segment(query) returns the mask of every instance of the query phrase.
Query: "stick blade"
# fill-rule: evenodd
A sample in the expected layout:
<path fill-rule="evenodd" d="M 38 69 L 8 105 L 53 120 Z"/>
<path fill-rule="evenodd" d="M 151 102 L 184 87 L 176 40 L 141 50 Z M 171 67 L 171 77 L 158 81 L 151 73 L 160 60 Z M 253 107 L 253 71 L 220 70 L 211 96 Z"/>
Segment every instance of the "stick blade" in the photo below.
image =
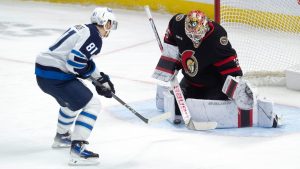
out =
<path fill-rule="evenodd" d="M 155 116 L 149 119 L 148 120 L 148 124 L 157 123 L 161 121 L 165 120 L 171 117 L 171 112 L 167 112 L 160 115 L 156 116 Z"/>
<path fill-rule="evenodd" d="M 217 122 L 197 122 L 190 120 L 189 124 L 187 126 L 189 129 L 202 131 L 216 129 L 217 125 Z"/>

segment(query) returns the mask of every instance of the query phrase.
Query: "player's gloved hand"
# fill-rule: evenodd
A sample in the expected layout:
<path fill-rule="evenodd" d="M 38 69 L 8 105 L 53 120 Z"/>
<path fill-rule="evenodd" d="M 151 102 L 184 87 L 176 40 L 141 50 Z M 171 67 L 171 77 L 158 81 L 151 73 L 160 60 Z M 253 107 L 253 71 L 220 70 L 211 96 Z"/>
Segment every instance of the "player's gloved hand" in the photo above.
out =
<path fill-rule="evenodd" d="M 242 109 L 247 110 L 253 109 L 254 104 L 254 100 L 256 97 L 251 86 L 250 85 L 247 81 L 240 77 L 233 77 L 229 75 L 226 79 L 222 89 L 223 93 L 225 93 L 228 97 L 234 101 L 237 106 L 238 107 Z"/>
<path fill-rule="evenodd" d="M 98 94 L 108 98 L 112 98 L 112 93 L 115 93 L 114 85 L 113 84 L 110 80 L 109 76 L 105 74 L 102 72 L 100 72 L 100 76 L 101 75 L 97 80 L 98 83 L 93 82 L 93 84 L 96 88 L 96 90 Z"/>

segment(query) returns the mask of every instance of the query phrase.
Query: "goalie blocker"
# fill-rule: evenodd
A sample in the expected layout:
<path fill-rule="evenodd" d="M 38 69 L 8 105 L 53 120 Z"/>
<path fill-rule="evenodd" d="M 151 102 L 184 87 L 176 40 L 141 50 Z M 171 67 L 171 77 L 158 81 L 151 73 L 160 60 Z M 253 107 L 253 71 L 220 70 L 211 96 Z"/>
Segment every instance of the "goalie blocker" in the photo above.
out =
<path fill-rule="evenodd" d="M 252 127 L 275 127 L 279 124 L 278 117 L 273 111 L 273 102 L 269 100 L 265 99 L 253 99 L 254 97 L 251 87 L 244 81 L 230 77 L 229 77 L 224 84 L 223 90 L 232 100 L 213 100 L 191 99 L 186 99 L 186 102 L 191 114 L 192 119 L 197 122 L 217 122 L 217 128 L 229 128 Z M 171 112 L 172 116 L 168 120 L 173 123 L 177 119 L 181 117 L 175 114 L 175 100 L 173 95 L 167 86 L 157 85 L 157 93 L 156 102 L 157 108 L 162 110 L 166 112 Z"/>

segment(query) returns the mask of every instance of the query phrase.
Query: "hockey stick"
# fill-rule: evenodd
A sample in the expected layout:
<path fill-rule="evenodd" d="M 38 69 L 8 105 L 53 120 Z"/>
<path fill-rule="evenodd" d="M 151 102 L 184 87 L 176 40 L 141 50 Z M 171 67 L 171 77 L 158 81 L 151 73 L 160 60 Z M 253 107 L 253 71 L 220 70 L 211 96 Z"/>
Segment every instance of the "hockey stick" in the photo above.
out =
<path fill-rule="evenodd" d="M 171 114 L 170 112 L 167 112 L 151 118 L 147 118 L 143 116 L 131 107 L 121 99 L 113 93 L 112 92 L 112 97 L 116 100 L 121 104 L 124 106 L 134 114 L 140 119 L 147 124 L 150 124 L 159 122 L 167 119 L 170 118 Z M 107 87 L 105 87 L 95 79 L 92 77 L 89 78 L 94 82 L 92 83 L 94 83 L 99 86 L 105 88 Z"/>
<path fill-rule="evenodd" d="M 181 89 L 176 76 L 171 81 L 171 86 L 174 93 L 174 95 L 178 105 L 185 124 L 187 127 L 187 128 L 195 130 L 206 130 L 215 129 L 217 126 L 217 122 L 196 122 L 192 120 L 191 115 L 187 106 Z M 160 49 L 162 51 L 163 51 L 163 47 L 160 39 L 155 25 L 150 11 L 149 6 L 145 6 L 145 10 L 147 14 L 149 21 L 153 30 Z"/>

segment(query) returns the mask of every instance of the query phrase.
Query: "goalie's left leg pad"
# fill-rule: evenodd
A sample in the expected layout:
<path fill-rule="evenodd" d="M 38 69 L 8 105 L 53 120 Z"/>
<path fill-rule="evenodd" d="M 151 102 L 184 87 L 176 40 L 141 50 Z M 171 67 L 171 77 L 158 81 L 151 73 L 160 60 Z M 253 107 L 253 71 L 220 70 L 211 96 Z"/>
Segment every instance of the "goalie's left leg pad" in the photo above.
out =
<path fill-rule="evenodd" d="M 281 124 L 280 123 L 278 117 L 276 113 L 274 113 L 273 108 L 274 105 L 272 101 L 265 99 L 258 99 L 257 102 L 257 106 L 258 120 L 258 124 L 256 124 L 260 127 L 267 127 L 265 128 L 272 127 L 278 127 L 276 126 Z"/>
<path fill-rule="evenodd" d="M 244 80 L 240 78 L 240 79 L 230 76 L 227 76 L 222 89 L 222 92 L 226 94 L 229 98 L 233 100 L 240 109 L 245 110 L 249 110 L 253 109 L 254 104 L 254 100 L 253 91 L 249 84 Z"/>

